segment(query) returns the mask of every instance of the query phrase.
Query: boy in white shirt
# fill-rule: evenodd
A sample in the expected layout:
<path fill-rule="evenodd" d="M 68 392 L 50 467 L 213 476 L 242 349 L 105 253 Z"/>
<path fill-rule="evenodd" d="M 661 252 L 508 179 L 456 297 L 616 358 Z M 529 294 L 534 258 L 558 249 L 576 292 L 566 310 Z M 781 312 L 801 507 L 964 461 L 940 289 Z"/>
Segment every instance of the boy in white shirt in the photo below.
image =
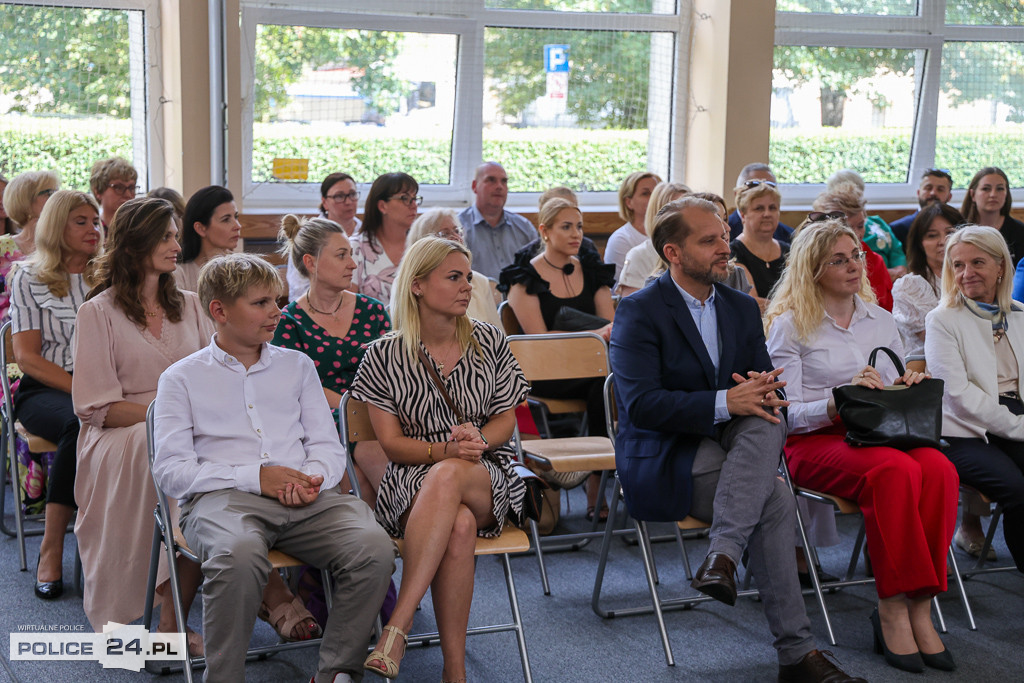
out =
<path fill-rule="evenodd" d="M 181 504 L 180 526 L 188 544 L 200 557 L 204 578 L 204 635 L 207 663 L 205 682 L 244 680 L 245 654 L 271 567 L 267 551 L 273 547 L 317 567 L 328 567 L 334 579 L 333 604 L 341 608 L 329 617 L 321 644 L 318 670 L 311 683 L 337 683 L 360 680 L 371 630 L 395 567 L 396 548 L 363 501 L 337 489 L 347 462 L 312 360 L 301 353 L 269 345 L 281 313 L 275 303 L 282 287 L 275 269 L 258 255 L 234 254 L 212 260 L 200 273 L 198 295 L 218 329 L 209 346 L 171 366 L 160 379 L 155 412 L 155 474 L 165 492 Z"/>

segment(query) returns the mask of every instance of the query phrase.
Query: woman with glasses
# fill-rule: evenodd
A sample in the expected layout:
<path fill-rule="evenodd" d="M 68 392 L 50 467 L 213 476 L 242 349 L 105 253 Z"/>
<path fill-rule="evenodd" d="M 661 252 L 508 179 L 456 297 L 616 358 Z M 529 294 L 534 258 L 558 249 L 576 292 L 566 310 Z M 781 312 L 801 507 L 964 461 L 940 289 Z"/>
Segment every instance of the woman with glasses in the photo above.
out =
<path fill-rule="evenodd" d="M 360 293 L 378 300 L 387 308 L 390 304 L 390 295 L 398 267 L 405 250 L 407 234 L 416 217 L 423 198 L 417 194 L 419 189 L 417 181 L 406 173 L 397 172 L 380 175 L 373 183 L 366 198 L 362 228 L 351 239 L 356 268 L 351 287 L 352 291 Z"/>
<path fill-rule="evenodd" d="M 421 239 L 432 236 L 456 242 L 464 246 L 463 230 L 459 222 L 457 211 L 449 208 L 434 208 L 418 216 L 409 231 L 406 243 L 406 249 Z M 473 270 L 471 283 L 473 288 L 467 315 L 471 318 L 486 322 L 501 328 L 494 295 L 489 278 Z"/>
<path fill-rule="evenodd" d="M 838 218 L 840 213 L 845 217 L 845 222 L 853 231 L 859 240 L 860 250 L 864 253 L 867 277 L 879 305 L 887 311 L 892 311 L 893 306 L 892 295 L 893 282 L 883 258 L 871 250 L 865 241 L 866 221 L 867 217 L 865 208 L 866 204 L 862 193 L 855 183 L 847 182 L 840 182 L 833 185 L 817 197 L 813 204 L 813 211 L 808 217 L 809 222 L 824 220 L 828 218 Z"/>
<path fill-rule="evenodd" d="M 985 167 L 978 171 L 971 180 L 960 211 L 968 223 L 989 226 L 999 230 L 1008 246 L 1012 261 L 1011 265 L 1015 268 L 1024 256 L 1024 223 L 1011 216 L 1012 199 L 1008 177 L 1002 169 L 995 167 Z"/>
<path fill-rule="evenodd" d="M 193 292 L 197 291 L 199 273 L 203 265 L 216 257 L 234 251 L 240 238 L 241 225 L 238 219 L 239 213 L 232 194 L 227 188 L 219 186 L 208 186 L 197 191 L 188 200 L 182 222 L 181 239 L 181 262 L 173 275 L 179 289 Z"/>
<path fill-rule="evenodd" d="M 902 357 L 902 344 L 892 315 L 877 305 L 864 268 L 864 253 L 859 237 L 839 218 L 805 225 L 793 241 L 789 262 L 766 314 L 767 346 L 774 366 L 783 369 L 787 385 L 789 437 L 784 451 L 795 484 L 856 501 L 862 511 L 879 600 L 877 610 L 871 616 L 876 651 L 893 667 L 919 673 L 926 666 L 950 671 L 956 666 L 932 625 L 930 599 L 947 588 L 946 557 L 956 522 L 959 477 L 942 452 L 932 448 L 915 448 L 904 451 L 887 447 L 854 447 L 845 441 L 846 428 L 838 416 L 832 389 L 849 384 L 880 390 L 886 385 L 919 383 L 926 375 L 910 370 L 900 378 L 887 360 L 874 368 L 866 362 L 873 348 L 886 345 Z"/>
<path fill-rule="evenodd" d="M 13 265 L 35 251 L 36 226 L 43 209 L 48 200 L 60 187 L 59 177 L 53 171 L 23 172 L 8 182 L 4 181 L 2 190 L 3 206 L 7 217 L 6 224 L 16 224 L 18 230 L 5 232 L 0 238 L 0 320 L 6 320 L 9 314 L 10 298 L 9 276 Z"/>
<path fill-rule="evenodd" d="M 781 197 L 774 182 L 762 180 L 750 180 L 737 190 L 737 207 L 743 226 L 742 233 L 730 243 L 735 261 L 745 267 L 750 274 L 754 285 L 754 295 L 763 310 L 774 286 L 781 276 L 789 249 L 789 245 L 773 237 L 779 222 Z"/>
<path fill-rule="evenodd" d="M 352 176 L 346 173 L 336 172 L 328 175 L 323 181 L 320 188 L 321 198 L 319 209 L 320 216 L 336 223 L 342 228 L 346 237 L 350 237 L 361 229 L 362 222 L 356 215 L 360 193 Z M 293 302 L 306 293 L 309 287 L 309 281 L 295 266 L 292 259 L 287 259 L 286 278 L 288 286 L 288 300 Z"/>
<path fill-rule="evenodd" d="M 110 225 L 118 208 L 129 200 L 134 198 L 139 189 L 137 185 L 138 173 L 130 162 L 120 157 L 112 157 L 96 161 L 91 170 L 90 188 L 100 207 L 100 220 L 105 230 Z"/>

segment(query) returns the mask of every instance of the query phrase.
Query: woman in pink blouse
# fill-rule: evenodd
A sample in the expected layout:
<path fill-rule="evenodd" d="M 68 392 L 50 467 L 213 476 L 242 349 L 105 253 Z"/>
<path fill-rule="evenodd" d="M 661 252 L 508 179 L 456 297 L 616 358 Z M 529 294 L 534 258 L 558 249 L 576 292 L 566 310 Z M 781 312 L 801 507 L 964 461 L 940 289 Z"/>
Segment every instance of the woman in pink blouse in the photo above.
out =
<path fill-rule="evenodd" d="M 900 378 L 887 359 L 876 368 L 867 363 L 873 348 L 886 345 L 902 357 L 903 349 L 893 316 L 877 305 L 867 277 L 861 241 L 841 218 L 806 225 L 793 241 L 787 267 L 766 313 L 768 348 L 774 367 L 783 369 L 787 385 L 789 437 L 784 450 L 795 484 L 856 501 L 862 511 L 879 601 L 877 610 L 871 615 L 876 652 L 884 653 L 887 664 L 904 670 L 919 672 L 926 666 L 952 671 L 956 666 L 931 622 L 931 597 L 947 589 L 946 558 L 956 520 L 959 478 L 943 453 L 933 448 L 855 447 L 845 441 L 846 428 L 838 417 L 832 388 L 850 384 L 881 390 L 885 385 L 918 383 L 925 375 L 909 370 Z"/>
<path fill-rule="evenodd" d="M 181 248 L 177 241 L 178 229 L 172 204 L 161 198 L 141 198 L 128 201 L 116 213 L 109 232 L 109 251 L 99 263 L 96 284 L 78 313 L 74 358 L 79 364 L 72 383 L 72 400 L 82 424 L 78 445 L 78 473 L 74 489 L 79 511 L 75 528 L 85 576 L 84 610 L 94 629 L 100 631 L 107 622 L 129 623 L 143 614 L 156 498 L 148 466 L 145 417 L 148 404 L 155 398 L 159 377 L 166 368 L 207 345 L 214 331 L 211 319 L 203 311 L 197 295 L 177 288 L 173 275 Z M 291 594 L 274 572 L 262 610 L 288 639 L 307 639 L 320 631 L 307 611 L 298 612 Z M 199 566 L 180 557 L 178 567 L 187 611 L 202 579 Z M 170 590 L 161 590 L 163 603 L 158 631 L 177 632 Z M 189 632 L 190 652 L 201 653 L 202 638 Z M 157 585 L 166 588 L 167 570 L 162 566 Z M 117 520 L 117 533 L 110 533 L 112 521 Z"/>

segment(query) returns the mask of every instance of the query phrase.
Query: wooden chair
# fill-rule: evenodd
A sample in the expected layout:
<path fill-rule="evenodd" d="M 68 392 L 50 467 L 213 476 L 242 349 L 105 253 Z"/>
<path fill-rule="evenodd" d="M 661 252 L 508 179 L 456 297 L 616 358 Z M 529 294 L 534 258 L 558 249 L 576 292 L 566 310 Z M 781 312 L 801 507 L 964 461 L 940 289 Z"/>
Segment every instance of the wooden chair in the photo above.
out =
<path fill-rule="evenodd" d="M 654 613 L 668 666 L 674 666 L 675 662 L 663 616 L 663 612 L 692 608 L 694 605 L 714 599 L 705 595 L 695 594 L 674 598 L 662 598 L 658 587 L 661 582 L 658 573 L 651 545 L 652 539 L 647 521 L 633 519 L 633 525 L 639 545 L 651 604 L 613 609 L 606 609 L 600 605 L 605 570 L 611 547 L 612 537 L 617 533 L 615 526 L 622 497 L 621 482 L 616 474 L 608 519 L 603 535 L 591 604 L 592 610 L 599 616 L 606 619 Z M 707 534 L 711 524 L 690 516 L 673 524 L 674 536 L 681 553 L 682 562 L 686 579 L 691 580 L 693 576 L 685 545 L 685 537 Z M 604 392 L 606 421 L 609 435 L 613 437 L 617 429 L 617 412 L 614 397 L 614 377 L 610 374 L 606 380 Z M 740 590 L 738 596 L 757 595 L 755 590 Z"/>
<path fill-rule="evenodd" d="M 0 407 L 0 441 L 6 454 L 5 466 L 0 469 L 0 512 L 4 509 L 6 494 L 6 484 L 9 478 L 14 496 L 14 530 L 9 528 L 5 517 L 0 516 L 0 531 L 18 540 L 21 571 L 27 571 L 26 536 L 42 535 L 44 528 L 44 514 L 26 515 L 23 510 L 23 501 L 18 469 L 15 439 L 19 437 L 28 444 L 29 452 L 35 454 L 54 452 L 57 447 L 51 442 L 28 432 L 14 417 L 13 397 L 6 369 L 8 364 L 15 362 L 12 339 L 12 324 L 9 320 L 0 329 L 3 342 L 0 346 L 0 370 L 3 398 Z M 73 524 L 68 526 L 68 531 L 73 530 Z"/>
<path fill-rule="evenodd" d="M 512 619 L 511 623 L 467 628 L 467 636 L 512 631 L 516 636 L 525 682 L 532 683 L 532 679 L 517 591 L 514 582 L 509 558 L 509 554 L 529 552 L 530 546 L 529 539 L 524 532 L 506 522 L 499 537 L 491 538 L 477 538 L 475 556 L 498 555 L 502 564 Z M 377 440 L 370 418 L 367 403 L 353 399 L 347 391 L 342 397 L 338 413 L 341 438 L 346 451 L 348 467 L 350 471 L 354 464 L 351 449 L 353 443 Z M 412 634 L 408 635 L 408 643 L 425 645 L 439 642 L 439 633 L 434 631 L 428 633 Z M 350 476 L 355 495 L 360 496 L 359 485 L 356 477 Z M 401 554 L 404 548 L 404 539 L 395 539 Z"/>
<path fill-rule="evenodd" d="M 502 324 L 506 336 L 519 335 L 524 333 L 513 310 L 507 301 L 502 301 L 498 306 L 498 314 Z"/>
<path fill-rule="evenodd" d="M 185 624 L 184 613 L 179 577 L 175 560 L 178 553 L 199 564 L 199 557 L 189 548 L 181 531 L 171 518 L 166 495 L 153 474 L 153 479 L 158 501 L 154 512 L 155 522 L 145 606 L 142 624 L 147 629 L 152 627 L 154 601 L 160 552 L 160 545 L 164 546 L 170 576 L 169 581 L 177 622 L 183 633 Z M 262 659 L 276 652 L 319 646 L 323 639 L 318 638 L 295 642 L 283 642 L 269 646 L 251 647 L 247 652 L 247 660 Z M 187 682 L 193 683 L 193 668 L 204 668 L 206 663 L 205 657 L 194 657 L 190 655 L 183 635 L 179 646 L 184 655 L 184 664 L 181 669 Z M 271 549 L 268 555 L 274 570 L 305 566 L 306 563 L 282 552 Z M 155 455 L 154 432 L 154 403 L 150 403 L 146 418 L 147 446 L 151 474 Z M 165 674 L 180 671 L 163 660 L 147 659 L 146 670 L 155 674 Z M 331 609 L 330 573 L 324 568 L 322 576 L 328 610 Z"/>
<path fill-rule="evenodd" d="M 591 332 L 515 335 L 508 338 L 509 346 L 529 382 L 589 378 L 606 378 L 609 374 L 607 345 L 601 337 Z M 603 500 L 610 472 L 616 467 L 614 447 L 609 437 L 595 436 L 577 436 L 573 437 L 523 440 L 517 438 L 517 446 L 521 456 L 531 459 L 558 472 L 602 472 L 598 501 Z M 550 584 L 543 558 L 544 550 L 578 549 L 592 538 L 600 537 L 598 508 L 589 532 L 551 536 L 541 539 L 535 523 L 531 519 L 531 532 L 533 536 L 545 595 L 550 595 Z M 575 399 L 542 399 L 554 413 L 561 409 L 559 402 L 582 403 L 585 411 L 586 403 Z"/>

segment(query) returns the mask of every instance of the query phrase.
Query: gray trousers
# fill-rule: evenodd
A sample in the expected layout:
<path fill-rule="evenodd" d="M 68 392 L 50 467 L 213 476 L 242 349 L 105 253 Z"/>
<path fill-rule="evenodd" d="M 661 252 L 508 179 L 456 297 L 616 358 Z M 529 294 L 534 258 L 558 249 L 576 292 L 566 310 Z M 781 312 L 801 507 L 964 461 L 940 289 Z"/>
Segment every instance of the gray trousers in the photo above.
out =
<path fill-rule="evenodd" d="M 387 591 L 397 552 L 396 546 L 376 521 L 368 506 L 356 497 L 333 490 L 321 492 L 312 505 L 296 508 L 283 506 L 276 500 L 228 488 L 196 496 L 182 507 L 180 526 L 187 542 L 200 558 L 204 578 L 203 599 L 203 625 L 207 664 L 205 679 L 208 683 L 245 681 L 245 655 L 271 568 L 267 550 L 273 547 L 313 566 L 328 568 L 334 580 L 333 605 L 320 649 L 317 683 L 330 682 L 341 671 L 360 681 L 372 627 Z"/>
<path fill-rule="evenodd" d="M 699 445 L 692 468 L 693 484 L 691 516 L 712 521 L 709 552 L 725 553 L 739 565 L 744 546 L 749 550 L 748 569 L 755 580 L 781 665 L 795 664 L 815 647 L 798 579 L 794 547 L 795 507 L 794 497 L 786 484 L 778 478 L 778 467 L 787 432 L 785 420 L 779 426 L 755 416 L 742 416 L 720 424 L 715 438 L 705 438 Z"/>

